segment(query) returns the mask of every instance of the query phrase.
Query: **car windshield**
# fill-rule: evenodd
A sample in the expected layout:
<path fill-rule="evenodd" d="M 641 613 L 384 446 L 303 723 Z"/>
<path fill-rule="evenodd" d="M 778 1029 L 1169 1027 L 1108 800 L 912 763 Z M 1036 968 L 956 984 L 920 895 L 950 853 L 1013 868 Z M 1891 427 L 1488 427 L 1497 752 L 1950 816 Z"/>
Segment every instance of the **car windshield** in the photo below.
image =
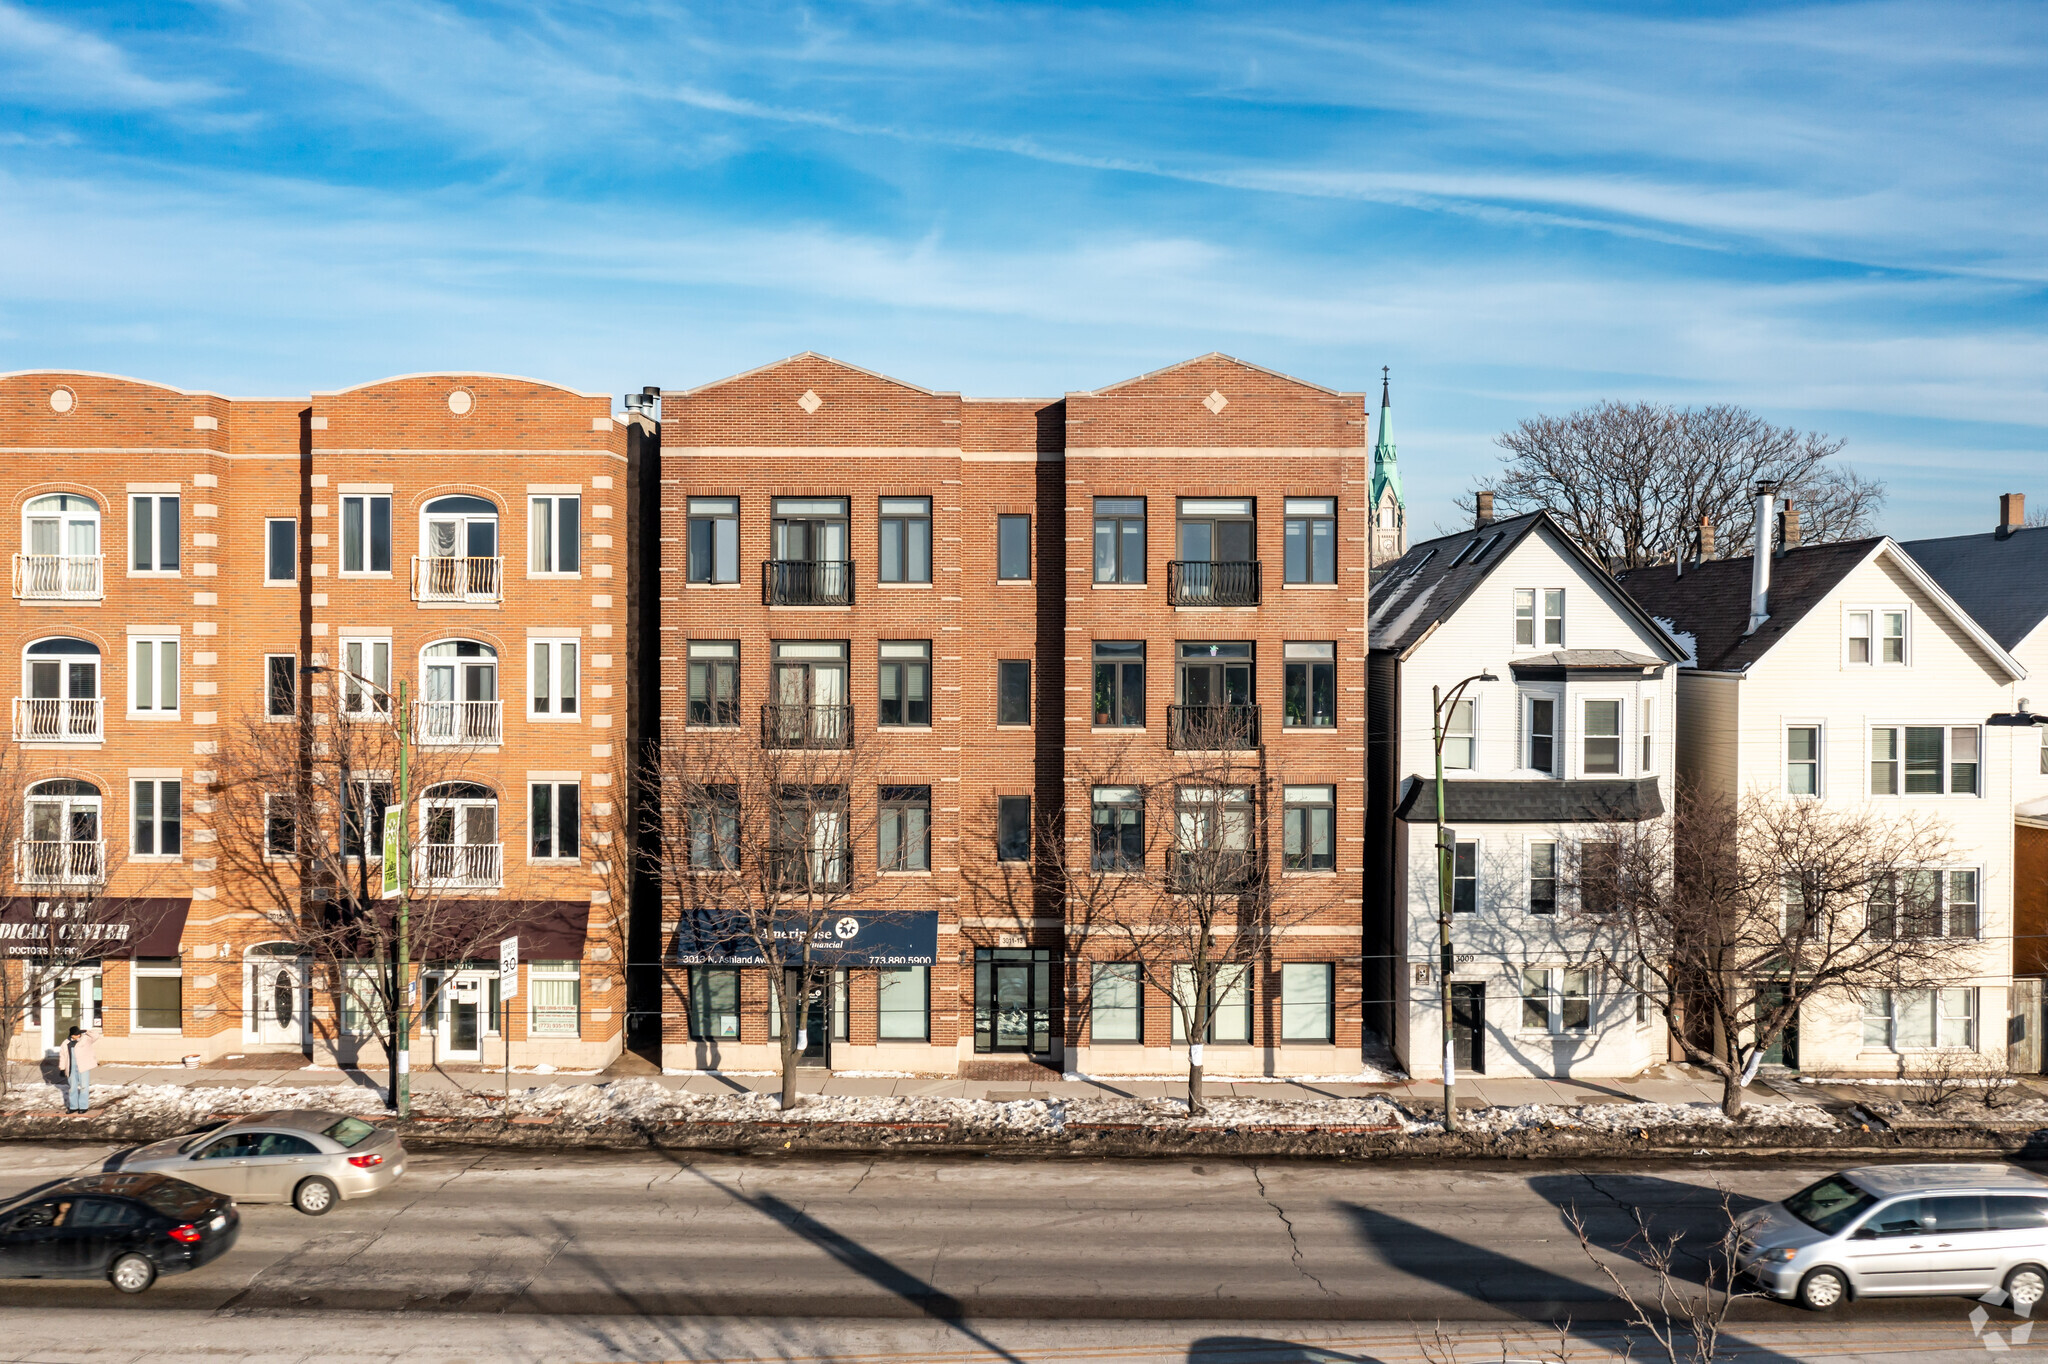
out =
<path fill-rule="evenodd" d="M 346 1148 L 353 1148 L 378 1130 L 374 1125 L 354 1117 L 344 1117 L 321 1133 Z"/>
<path fill-rule="evenodd" d="M 1826 1234 L 1833 1235 L 1855 1217 L 1876 1202 L 1875 1197 L 1840 1175 L 1834 1175 L 1813 1184 L 1784 1200 L 1785 1208 L 1805 1223 Z"/>
<path fill-rule="evenodd" d="M 169 1216 L 183 1220 L 196 1218 L 211 1208 L 219 1199 L 217 1195 L 180 1180 L 166 1179 L 160 1183 L 138 1192 L 137 1196 L 154 1209 Z"/>

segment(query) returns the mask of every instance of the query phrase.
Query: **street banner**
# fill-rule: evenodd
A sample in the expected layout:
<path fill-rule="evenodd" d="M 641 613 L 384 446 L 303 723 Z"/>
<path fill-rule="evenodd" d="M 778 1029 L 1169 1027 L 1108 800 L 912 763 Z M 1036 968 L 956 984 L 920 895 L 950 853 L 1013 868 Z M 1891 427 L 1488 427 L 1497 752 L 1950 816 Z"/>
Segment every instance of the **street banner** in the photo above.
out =
<path fill-rule="evenodd" d="M 384 812 L 381 875 L 381 898 L 394 898 L 402 894 L 404 881 L 403 869 L 400 864 L 401 854 L 401 837 L 404 815 L 403 808 L 399 806 L 386 806 Z"/>

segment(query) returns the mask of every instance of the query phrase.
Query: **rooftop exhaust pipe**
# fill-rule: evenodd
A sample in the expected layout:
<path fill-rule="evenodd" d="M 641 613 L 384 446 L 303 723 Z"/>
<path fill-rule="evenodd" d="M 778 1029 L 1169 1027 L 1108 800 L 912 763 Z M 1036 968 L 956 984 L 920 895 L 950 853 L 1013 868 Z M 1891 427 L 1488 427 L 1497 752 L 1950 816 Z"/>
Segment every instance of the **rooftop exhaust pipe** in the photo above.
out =
<path fill-rule="evenodd" d="M 1771 545 L 1776 483 L 1767 481 L 1755 485 L 1756 502 L 1753 522 L 1754 532 L 1751 612 L 1746 634 L 1754 633 L 1769 618 L 1768 603 L 1772 549 Z"/>

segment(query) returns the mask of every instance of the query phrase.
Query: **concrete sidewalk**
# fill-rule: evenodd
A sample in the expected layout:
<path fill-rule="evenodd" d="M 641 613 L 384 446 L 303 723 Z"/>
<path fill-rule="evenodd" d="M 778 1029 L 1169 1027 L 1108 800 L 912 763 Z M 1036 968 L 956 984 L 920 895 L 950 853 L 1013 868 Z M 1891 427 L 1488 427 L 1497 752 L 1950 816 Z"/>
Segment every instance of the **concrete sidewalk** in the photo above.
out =
<path fill-rule="evenodd" d="M 914 1096 L 986 1099 L 996 1101 L 1084 1097 L 1175 1098 L 1185 1094 L 1185 1078 L 1064 1077 L 1047 1070 L 1042 1078 L 1000 1080 L 807 1070 L 798 1077 L 801 1093 L 851 1097 Z M 1626 1080 L 1584 1080 L 1525 1077 L 1461 1077 L 1456 1088 L 1460 1108 L 1534 1104 L 1719 1103 L 1721 1086 L 1715 1077 L 1667 1064 Z M 164 1084 L 207 1087 L 294 1088 L 350 1085 L 382 1089 L 387 1073 L 304 1066 L 296 1068 L 243 1068 L 218 1064 L 199 1068 L 102 1065 L 93 1072 L 93 1084 Z M 1205 1096 L 1292 1100 L 1385 1096 L 1407 1105 L 1441 1107 L 1442 1085 L 1410 1078 L 1389 1083 L 1314 1080 L 1258 1081 L 1211 1076 L 1205 1082 Z M 648 1078 L 667 1087 L 700 1094 L 779 1090 L 779 1078 L 772 1073 L 722 1072 L 658 1075 L 646 1064 L 616 1067 L 608 1073 L 539 1073 L 514 1069 L 512 1089 L 599 1084 L 626 1077 Z M 501 1092 L 505 1086 L 503 1072 L 427 1067 L 412 1072 L 414 1092 Z M 1746 1091 L 1749 1104 L 1825 1103 L 1830 1097 L 1816 1088 L 1764 1078 Z"/>

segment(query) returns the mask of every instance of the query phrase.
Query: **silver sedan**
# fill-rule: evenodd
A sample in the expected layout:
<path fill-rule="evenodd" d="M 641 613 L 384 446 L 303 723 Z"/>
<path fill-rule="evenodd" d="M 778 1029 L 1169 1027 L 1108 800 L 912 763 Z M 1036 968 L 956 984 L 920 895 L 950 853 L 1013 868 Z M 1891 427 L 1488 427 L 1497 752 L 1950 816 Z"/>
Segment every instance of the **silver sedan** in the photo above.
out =
<path fill-rule="evenodd" d="M 406 1153 L 395 1132 L 355 1117 L 317 1110 L 283 1110 L 246 1116 L 206 1131 L 141 1147 L 118 1158 L 118 1170 L 167 1174 L 242 1202 L 289 1202 L 305 1215 L 323 1215 L 338 1201 L 368 1196 L 394 1183 L 405 1171 Z"/>

